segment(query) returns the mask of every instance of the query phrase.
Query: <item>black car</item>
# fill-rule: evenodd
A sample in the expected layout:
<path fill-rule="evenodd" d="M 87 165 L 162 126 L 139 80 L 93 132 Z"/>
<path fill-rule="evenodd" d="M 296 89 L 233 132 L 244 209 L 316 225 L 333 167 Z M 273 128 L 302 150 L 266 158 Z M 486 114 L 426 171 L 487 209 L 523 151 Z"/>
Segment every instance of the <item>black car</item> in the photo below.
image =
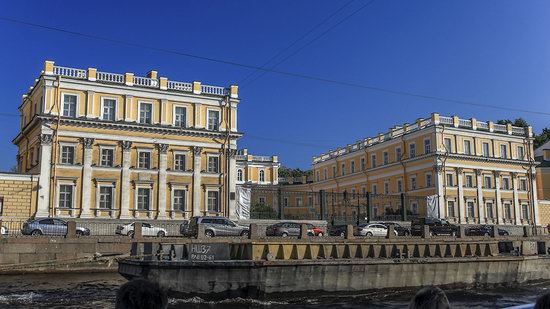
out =
<path fill-rule="evenodd" d="M 428 225 L 430 230 L 430 235 L 445 235 L 456 236 L 458 231 L 458 226 L 451 224 L 445 219 L 429 218 L 419 218 L 411 221 L 411 236 L 422 236 L 422 225 Z"/>
<path fill-rule="evenodd" d="M 335 225 L 330 228 L 328 232 L 329 236 L 345 236 L 346 231 L 347 227 L 346 225 Z"/>
<path fill-rule="evenodd" d="M 478 226 L 471 226 L 466 228 L 465 231 L 465 235 L 468 236 L 491 236 L 492 232 L 492 226 L 488 225 L 482 225 Z M 498 228 L 498 234 L 501 236 L 508 236 L 509 232 L 503 229 Z"/>
<path fill-rule="evenodd" d="M 398 236 L 408 236 L 410 235 L 410 231 L 408 228 L 404 227 L 397 223 L 391 222 L 380 222 L 380 224 L 382 224 L 388 227 L 391 223 L 392 224 L 394 225 L 394 229 L 398 234 Z"/>

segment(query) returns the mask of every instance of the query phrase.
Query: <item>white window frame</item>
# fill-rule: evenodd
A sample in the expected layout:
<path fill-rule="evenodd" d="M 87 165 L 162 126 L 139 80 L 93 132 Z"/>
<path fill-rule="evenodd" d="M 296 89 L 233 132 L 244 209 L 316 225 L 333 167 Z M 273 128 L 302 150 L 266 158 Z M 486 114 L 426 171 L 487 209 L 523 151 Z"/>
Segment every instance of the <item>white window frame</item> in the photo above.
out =
<path fill-rule="evenodd" d="M 489 142 L 482 142 L 482 156 L 485 157 L 490 157 L 490 146 Z M 485 145 L 487 145 L 487 153 L 485 153 Z"/>
<path fill-rule="evenodd" d="M 402 184 L 402 179 L 397 179 L 396 184 L 398 194 L 399 193 L 401 193 L 403 189 Z"/>
<path fill-rule="evenodd" d="M 346 166 L 344 161 L 341 165 L 341 176 L 345 176 L 346 172 Z"/>
<path fill-rule="evenodd" d="M 447 137 L 445 137 L 443 141 L 444 150 L 449 153 L 452 153 L 452 139 Z M 449 141 L 449 142 L 447 146 L 447 141 Z"/>
<path fill-rule="evenodd" d="M 402 151 L 401 147 L 396 147 L 395 150 L 396 161 L 401 161 L 402 159 Z"/>
<path fill-rule="evenodd" d="M 181 104 L 174 104 L 173 107 L 173 112 L 172 117 L 173 115 L 172 124 L 174 127 L 183 128 L 187 128 L 188 126 L 189 121 L 188 120 L 188 106 Z M 181 125 L 179 126 L 176 125 L 176 108 L 179 107 L 186 109 L 185 110 L 185 115 L 184 124 L 182 127 Z"/>
<path fill-rule="evenodd" d="M 431 148 L 432 150 L 431 143 L 431 139 L 427 138 L 426 139 L 425 138 L 423 142 L 424 150 L 424 154 L 427 154 L 431 153 Z M 428 146 L 428 151 L 426 151 L 426 150 Z M 427 144 L 425 143 L 428 142 Z"/>
<path fill-rule="evenodd" d="M 240 182 L 244 182 L 244 173 L 242 168 L 238 168 L 240 169 L 237 169 L 237 181 Z M 240 178 L 239 176 L 240 174 Z"/>
<path fill-rule="evenodd" d="M 431 172 L 427 172 L 426 174 L 425 172 L 425 186 L 428 188 L 433 186 L 433 176 Z M 429 183 L 428 181 L 429 178 Z"/>
<path fill-rule="evenodd" d="M 65 101 L 65 96 L 74 96 L 76 97 L 75 114 L 74 118 L 78 118 L 79 116 L 80 99 L 80 95 L 78 94 L 66 92 L 62 92 L 61 94 L 62 100 L 61 105 L 61 109 L 59 112 L 60 115 L 64 117 L 69 117 L 73 118 L 73 116 L 68 116 L 63 114 Z"/>
<path fill-rule="evenodd" d="M 502 203 L 504 219 L 508 219 L 509 220 L 513 218 L 514 216 L 514 211 L 512 205 L 513 205 L 512 201 L 506 200 Z M 507 204 L 510 210 L 510 216 L 507 216 L 506 207 Z"/>
<path fill-rule="evenodd" d="M 466 139 L 464 139 L 463 142 L 463 154 L 467 155 L 471 155 L 472 153 L 472 142 L 470 140 Z M 468 145 L 468 147 L 465 146 Z M 469 151 L 466 151 L 467 150 Z"/>
<path fill-rule="evenodd" d="M 464 187 L 467 188 L 474 188 L 474 176 L 475 175 L 468 173 L 464 175 Z M 471 184 L 469 187 L 468 182 L 468 178 L 471 179 Z"/>
<path fill-rule="evenodd" d="M 528 182 L 527 178 L 523 177 L 520 177 L 518 180 L 518 190 L 521 191 L 527 191 L 528 189 Z M 523 189 L 522 187 L 522 181 L 525 181 L 525 185 Z"/>
<path fill-rule="evenodd" d="M 149 215 L 153 210 L 152 211 L 153 205 L 153 193 L 154 195 L 153 189 L 153 185 L 152 183 L 150 184 L 137 184 L 135 185 L 134 196 L 134 216 L 137 217 L 137 213 L 140 212 L 149 212 Z M 149 189 L 149 200 L 148 207 L 150 209 L 138 209 L 138 195 L 139 189 Z"/>
<path fill-rule="evenodd" d="M 512 190 L 513 188 L 512 181 L 511 183 L 511 178 L 508 176 L 503 176 L 502 179 L 501 183 L 502 187 L 502 190 Z M 505 188 L 504 183 L 505 185 L 505 178 L 507 181 L 508 186 L 509 187 Z"/>
<path fill-rule="evenodd" d="M 372 187 L 372 193 L 374 194 L 378 194 L 377 189 L 377 184 L 372 184 L 371 189 Z"/>
<path fill-rule="evenodd" d="M 303 205 L 302 198 L 300 197 L 296 197 L 296 207 L 303 207 Z"/>
<path fill-rule="evenodd" d="M 467 199 L 466 202 L 466 206 L 465 204 L 467 218 L 475 218 L 476 216 L 476 204 L 474 200 L 472 199 Z M 473 216 L 468 216 L 470 215 L 469 210 L 469 203 L 472 203 Z"/>
<path fill-rule="evenodd" d="M 173 151 L 172 166 L 173 171 L 180 172 L 184 172 L 188 170 L 187 165 L 187 161 L 189 154 L 189 152 L 185 151 Z M 184 169 L 182 170 L 176 169 L 176 156 L 179 155 L 183 155 L 184 157 Z"/>
<path fill-rule="evenodd" d="M 207 108 L 206 115 L 206 126 L 207 130 L 212 131 L 221 131 L 221 122 L 222 124 L 221 114 L 222 114 L 220 110 L 219 109 L 211 108 Z M 211 111 L 217 112 L 218 114 L 218 123 L 217 125 L 218 129 L 216 130 L 214 130 L 210 128 L 209 115 Z"/>
<path fill-rule="evenodd" d="M 417 190 L 418 188 L 417 182 L 417 178 L 416 175 L 411 175 L 410 178 L 410 185 L 411 191 Z M 414 183 L 414 187 L 413 185 Z"/>
<path fill-rule="evenodd" d="M 77 149 L 77 143 L 67 142 L 60 142 L 59 145 L 60 145 L 59 150 L 59 157 L 58 161 L 60 165 L 74 165 L 76 164 L 76 160 L 77 154 L 76 155 Z M 72 163 L 63 163 L 62 161 L 63 155 L 62 157 L 63 151 L 63 147 L 72 147 L 73 149 Z"/>
<path fill-rule="evenodd" d="M 58 179 L 57 182 L 56 189 L 57 187 L 56 193 L 55 208 L 59 210 L 72 210 L 76 209 L 76 182 L 73 180 L 66 180 Z M 60 197 L 60 187 L 63 185 L 72 186 L 71 201 L 71 207 L 69 208 L 61 208 L 59 207 Z"/>
<path fill-rule="evenodd" d="M 488 175 L 483 175 L 483 188 L 486 189 L 494 189 L 494 185 L 495 181 L 494 181 L 492 176 Z M 487 183 L 486 179 L 490 179 L 490 187 L 487 187 Z"/>
<path fill-rule="evenodd" d="M 174 212 L 180 212 L 187 213 L 187 210 L 189 206 L 189 195 L 188 186 L 186 185 L 177 185 L 171 184 L 170 187 L 170 213 L 173 215 Z M 177 190 L 181 190 L 185 192 L 184 201 L 184 210 L 179 209 L 175 209 L 175 196 L 174 191 Z"/>
<path fill-rule="evenodd" d="M 409 158 L 413 158 L 416 157 L 416 143 L 412 142 L 414 143 L 409 143 L 408 148 L 409 146 Z"/>
<path fill-rule="evenodd" d="M 520 203 L 521 217 L 524 220 L 530 220 L 531 216 L 532 216 L 531 211 L 531 210 L 528 203 L 522 202 L 524 203 Z M 526 207 L 527 211 L 527 217 L 525 217 L 524 211 L 524 207 Z"/>
<path fill-rule="evenodd" d="M 111 121 L 115 121 L 119 118 L 117 118 L 118 106 L 118 100 L 116 97 L 102 96 L 101 97 L 101 102 L 100 119 L 103 120 Z M 104 106 L 105 100 L 113 100 L 115 101 L 114 112 L 114 120 L 104 119 Z"/>
<path fill-rule="evenodd" d="M 495 217 L 495 204 L 493 200 L 492 199 L 488 199 L 484 201 L 485 213 L 486 218 L 490 219 L 494 219 Z M 491 205 L 491 216 L 489 216 L 488 207 L 488 203 L 492 204 Z M 504 208 L 504 203 L 503 205 L 503 210 Z"/>
<path fill-rule="evenodd" d="M 332 178 L 336 178 L 337 176 L 337 167 L 338 166 L 334 165 L 333 164 L 332 169 L 333 174 L 332 172 Z"/>
<path fill-rule="evenodd" d="M 138 148 L 137 151 L 137 156 L 136 160 L 137 160 L 136 164 L 136 168 L 139 169 L 152 169 L 153 158 L 152 155 L 152 149 L 146 149 Z M 145 152 L 149 153 L 149 167 L 140 167 L 140 153 L 143 153 L 141 152 Z"/>
<path fill-rule="evenodd" d="M 100 145 L 99 148 L 100 149 L 99 156 L 99 166 L 104 167 L 113 167 L 115 166 L 116 158 L 116 146 L 108 145 Z M 103 150 L 113 150 L 112 165 L 103 165 Z"/>
<path fill-rule="evenodd" d="M 372 168 L 373 168 L 377 167 L 376 158 L 376 154 L 371 154 L 371 164 Z"/>
<path fill-rule="evenodd" d="M 385 165 L 389 164 L 390 160 L 389 159 L 389 153 L 388 151 L 384 151 L 383 154 L 383 165 Z"/>
<path fill-rule="evenodd" d="M 324 180 L 328 179 L 328 170 L 325 166 L 324 171 Z"/>
<path fill-rule="evenodd" d="M 138 103 L 138 113 L 137 117 L 138 123 L 143 124 L 154 124 L 154 103 L 150 101 L 143 101 L 139 100 Z M 141 115 L 142 105 L 143 105 L 146 104 L 151 105 L 151 121 L 150 123 L 144 122 L 141 121 Z"/>
<path fill-rule="evenodd" d="M 500 158 L 508 158 L 508 146 L 505 144 L 501 144 L 499 145 L 500 153 Z M 504 153 L 503 151 L 504 148 Z"/>
<path fill-rule="evenodd" d="M 446 209 L 447 217 L 454 218 L 456 218 L 456 203 L 455 199 L 447 199 L 446 204 Z M 449 203 L 452 203 L 452 207 L 453 211 L 452 215 L 450 214 L 449 209 Z"/>
<path fill-rule="evenodd" d="M 516 159 L 523 160 L 525 160 L 525 148 L 521 145 L 517 145 L 516 148 Z M 520 151 L 519 151 L 521 148 L 522 156 L 519 155 Z"/>
<path fill-rule="evenodd" d="M 116 187 L 115 183 L 98 183 L 96 187 L 96 209 L 102 211 L 110 211 L 115 210 L 116 206 Z M 101 193 L 101 188 L 103 187 L 107 187 L 112 189 L 111 200 L 111 204 L 112 208 L 101 208 L 100 205 L 101 205 L 100 201 Z"/>
<path fill-rule="evenodd" d="M 355 160 L 351 160 L 350 163 L 350 174 L 356 173 L 355 172 Z"/>
<path fill-rule="evenodd" d="M 363 156 L 360 160 L 361 168 L 362 171 L 366 170 L 366 160 Z"/>
<path fill-rule="evenodd" d="M 258 172 L 258 181 L 262 183 L 266 182 L 265 177 L 265 171 L 264 169 L 260 169 Z"/>
<path fill-rule="evenodd" d="M 446 173 L 445 174 L 445 185 L 448 187 L 453 187 L 455 186 L 454 181 L 454 176 L 452 172 L 448 172 Z M 451 182 L 450 184 L 448 183 Z M 450 180 L 452 181 L 449 181 Z"/>
<path fill-rule="evenodd" d="M 207 154 L 206 167 L 206 172 L 208 173 L 215 174 L 219 174 L 220 172 L 220 155 L 218 154 Z M 209 162 L 211 157 L 216 157 L 217 159 L 217 171 L 213 172 L 209 170 L 210 166 Z"/>
<path fill-rule="evenodd" d="M 385 181 L 384 184 L 384 194 L 388 195 L 390 190 L 390 185 L 389 181 Z"/>

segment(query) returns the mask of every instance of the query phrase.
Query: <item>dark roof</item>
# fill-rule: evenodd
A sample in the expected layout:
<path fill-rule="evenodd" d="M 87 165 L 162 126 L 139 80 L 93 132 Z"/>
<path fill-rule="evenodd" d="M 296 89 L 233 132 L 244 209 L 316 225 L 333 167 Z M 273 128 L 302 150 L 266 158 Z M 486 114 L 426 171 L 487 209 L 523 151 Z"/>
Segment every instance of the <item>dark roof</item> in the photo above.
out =
<path fill-rule="evenodd" d="M 544 156 L 537 156 L 539 157 L 535 157 L 535 161 L 540 163 L 540 164 L 536 166 L 539 167 L 550 167 L 550 160 L 546 160 L 546 162 L 543 157 Z"/>

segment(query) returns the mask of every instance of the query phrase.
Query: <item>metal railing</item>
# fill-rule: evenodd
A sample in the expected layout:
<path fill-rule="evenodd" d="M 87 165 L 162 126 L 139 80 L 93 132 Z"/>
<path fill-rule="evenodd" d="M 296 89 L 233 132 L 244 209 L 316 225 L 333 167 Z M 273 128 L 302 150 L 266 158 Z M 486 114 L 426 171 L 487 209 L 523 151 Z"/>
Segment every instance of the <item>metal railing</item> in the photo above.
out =
<path fill-rule="evenodd" d="M 121 74 L 110 73 L 104 72 L 97 72 L 97 73 L 96 77 L 98 81 L 113 83 L 124 84 L 125 82 L 125 75 Z"/>
<path fill-rule="evenodd" d="M 87 77 L 87 72 L 86 70 L 71 68 L 58 66 L 54 66 L 54 71 L 53 69 L 54 75 L 56 75 L 73 78 L 86 79 Z"/>

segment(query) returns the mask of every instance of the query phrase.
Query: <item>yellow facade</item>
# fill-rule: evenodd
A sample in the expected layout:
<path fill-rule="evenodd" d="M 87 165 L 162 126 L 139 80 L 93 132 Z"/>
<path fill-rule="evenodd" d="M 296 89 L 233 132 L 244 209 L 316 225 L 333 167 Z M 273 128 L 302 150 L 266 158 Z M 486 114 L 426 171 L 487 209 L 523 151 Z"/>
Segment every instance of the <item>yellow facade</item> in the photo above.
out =
<path fill-rule="evenodd" d="M 246 184 L 261 185 L 278 185 L 278 171 L 280 166 L 277 156 L 262 156 L 252 155 L 248 153 L 248 149 L 242 149 L 238 151 L 237 158 L 237 184 L 240 185 Z"/>
<path fill-rule="evenodd" d="M 536 169 L 536 177 L 537 181 L 538 197 L 542 200 L 550 200 L 550 142 L 547 143 L 538 148 L 535 153 L 536 155 L 536 161 L 539 163 Z"/>
<path fill-rule="evenodd" d="M 21 131 L 13 141 L 18 147 L 18 168 L 20 173 L 40 175 L 37 208 L 31 216 L 49 216 L 91 218 L 120 218 L 181 219 L 196 215 L 213 214 L 234 217 L 236 174 L 236 141 L 242 135 L 237 129 L 238 87 L 232 86 L 227 88 L 203 85 L 199 82 L 187 83 L 168 80 L 152 70 L 146 77 L 135 76 L 131 73 L 119 74 L 102 72 L 92 68 L 86 70 L 60 67 L 47 60 L 44 70 L 21 104 Z"/>

